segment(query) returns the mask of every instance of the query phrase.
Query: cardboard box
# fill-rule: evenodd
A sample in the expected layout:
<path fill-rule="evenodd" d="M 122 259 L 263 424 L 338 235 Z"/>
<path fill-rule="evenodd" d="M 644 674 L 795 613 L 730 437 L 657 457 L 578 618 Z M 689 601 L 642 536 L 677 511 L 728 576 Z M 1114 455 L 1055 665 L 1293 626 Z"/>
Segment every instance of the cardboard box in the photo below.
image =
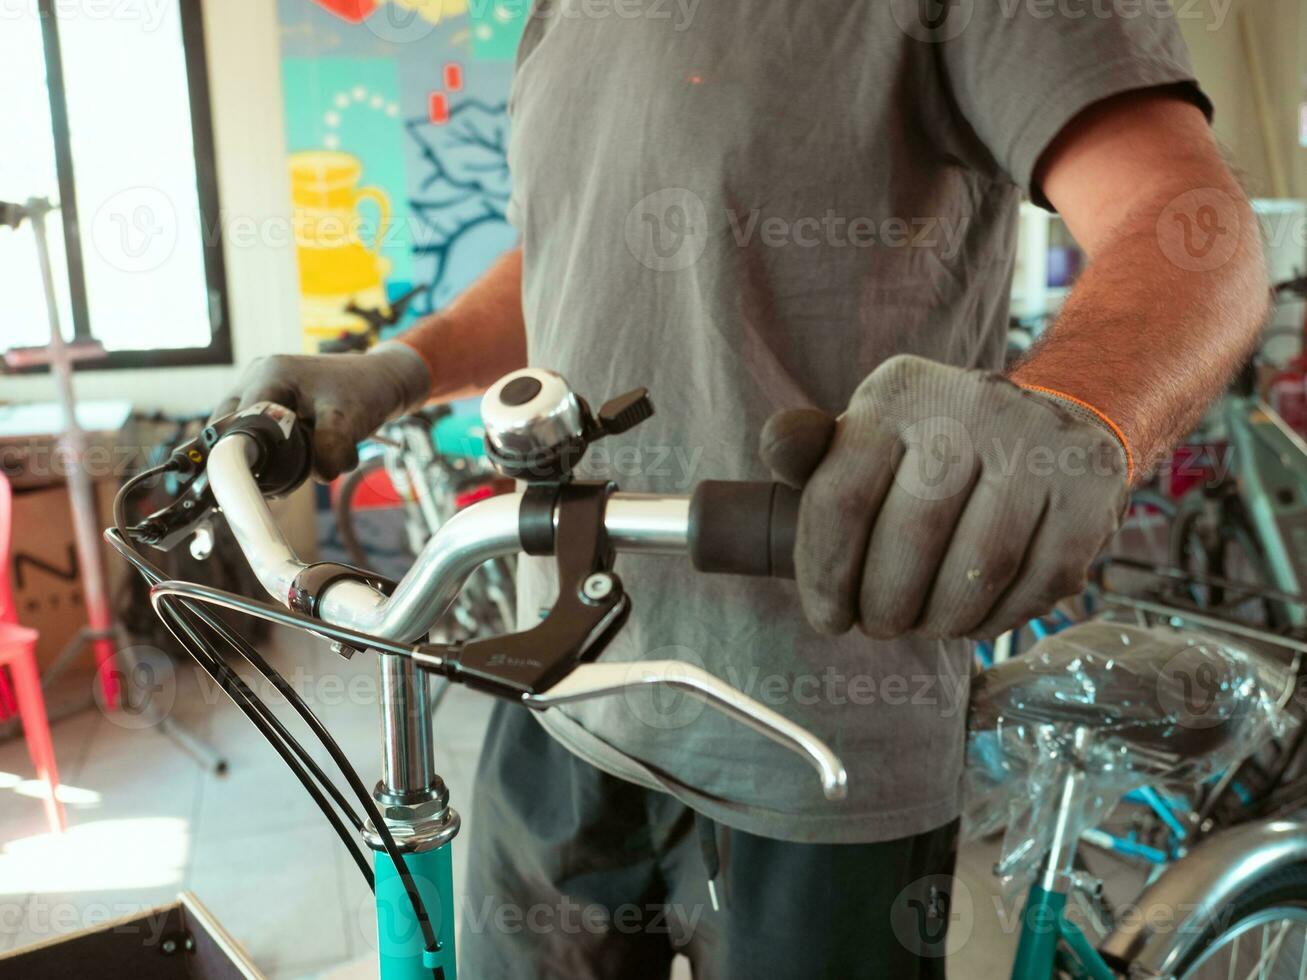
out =
<path fill-rule="evenodd" d="M 40 632 L 36 653 L 43 674 L 87 622 L 82 586 L 81 570 L 74 539 L 68 489 L 63 483 L 47 487 L 13 492 L 13 534 L 10 547 L 10 576 L 19 622 Z M 47 698 L 58 702 L 85 700 L 96 672 L 93 650 L 88 646 L 66 666 Z M 106 480 L 95 483 L 98 511 L 97 528 L 105 526 L 110 522 L 115 481 Z M 121 582 L 126 571 L 121 560 L 102 544 L 102 561 L 111 595 Z"/>
<path fill-rule="evenodd" d="M 264 980 L 245 952 L 191 893 L 182 893 L 176 903 L 61 937 L 31 947 L 0 954 L 0 976 L 37 980 L 64 980 L 93 977 L 97 980 Z"/>

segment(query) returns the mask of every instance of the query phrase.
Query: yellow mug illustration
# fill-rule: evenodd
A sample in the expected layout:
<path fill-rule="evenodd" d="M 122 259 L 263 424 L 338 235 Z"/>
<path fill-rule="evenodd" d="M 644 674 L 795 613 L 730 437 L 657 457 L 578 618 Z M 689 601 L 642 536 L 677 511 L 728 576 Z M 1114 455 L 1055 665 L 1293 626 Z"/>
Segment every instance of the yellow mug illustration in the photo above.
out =
<path fill-rule="evenodd" d="M 343 330 L 359 330 L 364 322 L 343 309 L 352 302 L 362 308 L 385 308 L 384 280 L 391 262 L 378 254 L 390 222 L 391 208 L 388 196 L 379 187 L 359 186 L 363 168 L 359 159 L 342 151 L 312 150 L 290 155 L 290 176 L 305 339 L 336 336 Z M 366 221 L 361 205 L 368 201 L 378 210 L 372 241 L 365 243 L 361 233 Z"/>

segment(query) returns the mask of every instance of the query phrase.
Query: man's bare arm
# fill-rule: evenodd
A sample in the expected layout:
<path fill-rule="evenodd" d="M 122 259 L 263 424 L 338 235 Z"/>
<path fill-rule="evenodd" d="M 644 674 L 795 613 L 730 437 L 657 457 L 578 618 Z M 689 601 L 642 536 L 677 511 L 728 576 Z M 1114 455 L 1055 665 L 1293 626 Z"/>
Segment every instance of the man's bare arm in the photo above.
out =
<path fill-rule="evenodd" d="M 422 356 L 433 381 L 430 396 L 433 400 L 444 401 L 478 394 L 504 374 L 526 366 L 526 339 L 521 297 L 522 253 L 520 247 L 504 255 L 482 276 L 445 309 L 418 322 L 399 339 Z"/>
<path fill-rule="evenodd" d="M 1267 313 L 1268 289 L 1256 220 L 1243 192 L 1223 160 L 1200 111 L 1172 94 L 1155 91 L 1126 95 L 1100 103 L 1072 121 L 1042 157 L 1035 179 L 1087 254 L 1089 261 L 1052 328 L 1012 373 L 1016 382 L 1053 389 L 1089 403 L 1112 419 L 1124 433 L 1135 456 L 1137 477 L 1191 429 L 1253 348 Z"/>

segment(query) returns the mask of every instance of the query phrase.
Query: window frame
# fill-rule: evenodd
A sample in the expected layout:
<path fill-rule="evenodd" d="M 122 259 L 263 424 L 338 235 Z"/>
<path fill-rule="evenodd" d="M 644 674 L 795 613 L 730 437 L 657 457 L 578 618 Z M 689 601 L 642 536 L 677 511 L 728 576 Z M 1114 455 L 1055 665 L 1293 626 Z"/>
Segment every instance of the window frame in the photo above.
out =
<path fill-rule="evenodd" d="M 217 173 L 201 0 L 177 0 L 190 112 L 208 309 L 211 332 L 208 346 L 170 349 L 153 348 L 107 351 L 104 356 L 78 361 L 77 371 L 134 369 L 160 367 L 230 365 L 234 363 Z M 65 85 L 55 0 L 38 1 L 60 201 L 59 215 L 63 223 L 74 341 L 95 341 L 91 325 L 81 249 L 81 240 Z M 48 372 L 48 365 L 32 365 L 15 371 L 22 374 Z"/>

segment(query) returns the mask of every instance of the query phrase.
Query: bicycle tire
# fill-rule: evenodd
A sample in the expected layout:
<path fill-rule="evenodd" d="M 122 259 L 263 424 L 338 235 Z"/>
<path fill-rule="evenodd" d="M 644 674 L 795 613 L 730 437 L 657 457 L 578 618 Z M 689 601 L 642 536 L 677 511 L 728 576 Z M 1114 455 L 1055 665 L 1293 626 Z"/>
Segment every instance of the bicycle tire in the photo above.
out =
<path fill-rule="evenodd" d="M 334 508 L 336 525 L 341 544 L 349 557 L 350 563 L 361 568 L 369 568 L 369 558 L 366 550 L 362 545 L 354 527 L 353 496 L 363 484 L 366 478 L 376 471 L 384 468 L 385 462 L 384 457 L 376 456 L 365 460 L 357 467 L 345 476 L 341 482 Z"/>
<path fill-rule="evenodd" d="M 1176 501 L 1159 491 L 1148 488 L 1140 488 L 1132 492 L 1130 496 L 1130 507 L 1146 506 L 1155 509 L 1165 517 L 1172 520 L 1176 517 L 1178 509 Z"/>
<path fill-rule="evenodd" d="M 1292 909 L 1302 916 L 1303 926 L 1307 931 L 1307 864 L 1296 864 L 1279 869 L 1256 880 L 1223 907 L 1209 914 L 1210 923 L 1198 940 L 1173 971 L 1176 980 L 1204 980 L 1209 976 L 1224 976 L 1228 971 L 1212 971 L 1203 969 L 1213 962 L 1214 955 L 1222 946 L 1238 939 L 1258 917 L 1277 908 Z M 1295 946 L 1301 947 L 1301 941 L 1295 941 Z"/>

